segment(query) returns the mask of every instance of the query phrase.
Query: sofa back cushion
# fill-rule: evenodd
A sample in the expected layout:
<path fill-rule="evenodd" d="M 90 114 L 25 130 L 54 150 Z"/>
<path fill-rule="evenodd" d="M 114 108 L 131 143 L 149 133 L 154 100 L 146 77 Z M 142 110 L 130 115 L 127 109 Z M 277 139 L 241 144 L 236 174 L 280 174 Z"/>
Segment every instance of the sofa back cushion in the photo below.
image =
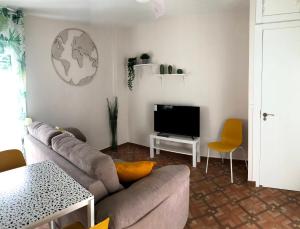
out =
<path fill-rule="evenodd" d="M 91 177 L 86 173 L 74 165 L 68 160 L 63 157 L 59 154 L 54 151 L 54 150 L 32 136 L 27 134 L 24 139 L 24 146 L 26 150 L 26 160 L 27 164 L 37 163 L 48 160 L 52 161 L 56 164 L 75 180 L 92 193 L 94 196 L 95 203 L 107 196 L 109 194 L 106 188 L 102 182 L 95 178 Z"/>
<path fill-rule="evenodd" d="M 28 126 L 28 131 L 30 134 L 31 135 L 40 141 L 48 146 L 52 145 L 51 144 L 51 139 L 56 136 L 62 133 L 60 131 L 49 125 L 45 123 L 39 122 L 33 122 L 32 124 Z"/>
<path fill-rule="evenodd" d="M 119 182 L 119 181 L 114 163 L 111 157 L 107 155 L 102 153 L 98 150 L 83 142 L 65 133 L 55 136 L 52 140 L 52 148 L 59 154 L 86 173 L 90 176 L 102 181 L 109 193 L 115 192 L 121 189 L 122 187 Z"/>

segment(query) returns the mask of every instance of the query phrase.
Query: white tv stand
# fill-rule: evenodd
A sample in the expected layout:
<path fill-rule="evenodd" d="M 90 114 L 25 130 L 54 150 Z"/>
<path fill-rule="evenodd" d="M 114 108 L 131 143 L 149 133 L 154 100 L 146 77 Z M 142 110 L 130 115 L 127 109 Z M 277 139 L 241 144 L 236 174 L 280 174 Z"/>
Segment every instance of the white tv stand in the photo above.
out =
<path fill-rule="evenodd" d="M 200 162 L 200 137 L 198 137 L 193 139 L 189 137 L 175 136 L 171 136 L 167 137 L 163 136 L 159 136 L 158 133 L 154 133 L 150 135 L 150 157 L 154 159 L 155 153 L 156 150 L 156 154 L 160 154 L 160 150 L 161 150 L 192 156 L 192 163 L 193 167 L 196 167 L 197 162 Z M 185 144 L 191 145 L 193 149 L 187 149 L 186 147 L 174 146 L 169 144 L 167 144 L 171 142 Z"/>

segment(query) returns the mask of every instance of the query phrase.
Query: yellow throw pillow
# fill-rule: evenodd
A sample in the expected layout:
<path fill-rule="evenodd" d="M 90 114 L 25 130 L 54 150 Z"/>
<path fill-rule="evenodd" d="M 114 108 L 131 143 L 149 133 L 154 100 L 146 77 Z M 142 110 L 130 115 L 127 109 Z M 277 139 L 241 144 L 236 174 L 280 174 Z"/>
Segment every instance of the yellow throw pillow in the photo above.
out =
<path fill-rule="evenodd" d="M 146 161 L 142 161 L 138 162 L 115 162 L 115 164 L 117 171 L 119 179 L 122 182 L 130 182 L 138 180 L 150 174 L 151 173 L 153 168 L 156 164 L 156 162 Z"/>
<path fill-rule="evenodd" d="M 106 219 L 98 224 L 91 228 L 89 229 L 108 229 L 109 223 L 109 218 Z"/>

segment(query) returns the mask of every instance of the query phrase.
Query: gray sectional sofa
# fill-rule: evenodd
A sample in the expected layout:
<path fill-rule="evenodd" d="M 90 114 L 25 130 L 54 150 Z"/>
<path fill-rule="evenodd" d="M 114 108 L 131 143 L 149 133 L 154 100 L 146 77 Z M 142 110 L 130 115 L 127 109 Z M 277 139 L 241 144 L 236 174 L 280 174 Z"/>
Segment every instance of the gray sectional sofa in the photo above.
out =
<path fill-rule="evenodd" d="M 188 217 L 189 207 L 189 176 L 190 172 L 188 167 L 183 165 L 172 165 L 163 167 L 153 171 L 150 175 L 140 180 L 125 188 L 120 184 L 112 158 L 109 156 L 100 152 L 87 144 L 66 133 L 62 133 L 47 124 L 38 122 L 34 122 L 28 129 L 29 133 L 25 138 L 24 144 L 26 153 L 26 159 L 28 164 L 36 163 L 41 161 L 48 160 L 53 161 L 78 182 L 92 193 L 95 197 L 95 223 L 99 222 L 110 216 L 110 229 L 117 229 L 125 228 L 132 229 L 180 229 L 184 228 Z M 84 208 L 61 218 L 56 221 L 57 228 L 71 223 L 79 221 L 86 226 L 86 220 L 87 210 Z"/>

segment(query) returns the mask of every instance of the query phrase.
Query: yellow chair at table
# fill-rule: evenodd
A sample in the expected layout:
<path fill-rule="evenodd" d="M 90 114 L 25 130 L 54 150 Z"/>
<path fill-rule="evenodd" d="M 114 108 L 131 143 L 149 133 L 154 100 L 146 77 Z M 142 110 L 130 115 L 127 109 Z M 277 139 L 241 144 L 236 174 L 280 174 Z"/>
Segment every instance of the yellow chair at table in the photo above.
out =
<path fill-rule="evenodd" d="M 221 139 L 220 141 L 212 142 L 208 143 L 208 151 L 206 169 L 206 174 L 208 170 L 208 163 L 210 154 L 210 150 L 213 150 L 219 153 L 221 153 L 222 159 L 223 160 L 224 153 L 225 154 L 230 154 L 230 159 L 231 179 L 231 183 L 233 183 L 232 159 L 232 153 L 239 148 L 243 149 L 241 146 L 243 138 L 242 129 L 242 121 L 238 119 L 228 119 L 227 121 L 226 119 L 221 135 Z"/>
<path fill-rule="evenodd" d="M 26 162 L 23 156 L 22 152 L 16 149 L 10 149 L 12 150 L 1 151 L 0 154 L 0 172 L 2 172 L 20 167 L 21 167 L 26 165 Z"/>
<path fill-rule="evenodd" d="M 89 228 L 92 229 L 108 229 L 109 223 L 109 218 L 106 219 L 93 227 Z M 77 222 L 75 223 L 70 225 L 63 228 L 64 229 L 85 229 L 83 225 L 79 222 Z"/>

